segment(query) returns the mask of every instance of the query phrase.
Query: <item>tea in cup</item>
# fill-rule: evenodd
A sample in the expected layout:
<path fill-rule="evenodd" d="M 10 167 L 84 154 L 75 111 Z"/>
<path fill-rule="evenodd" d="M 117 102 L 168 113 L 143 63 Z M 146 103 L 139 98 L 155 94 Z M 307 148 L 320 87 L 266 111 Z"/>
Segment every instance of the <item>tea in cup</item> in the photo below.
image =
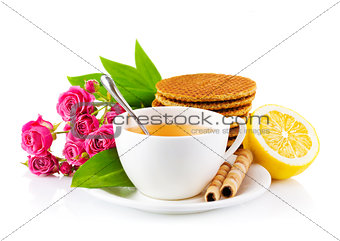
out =
<path fill-rule="evenodd" d="M 149 131 L 150 136 L 144 134 L 134 119 L 128 117 L 128 113 L 124 113 L 116 117 L 113 123 L 115 133 L 120 132 L 116 139 L 117 150 L 123 167 L 129 178 L 139 191 L 148 196 L 158 199 L 172 200 L 189 198 L 199 194 L 214 177 L 222 163 L 238 149 L 246 135 L 246 127 L 243 119 L 239 126 L 239 133 L 233 145 L 226 151 L 230 125 L 233 121 L 232 117 L 228 118 L 218 113 L 203 109 L 183 107 L 152 107 L 134 110 L 136 114 Z"/>

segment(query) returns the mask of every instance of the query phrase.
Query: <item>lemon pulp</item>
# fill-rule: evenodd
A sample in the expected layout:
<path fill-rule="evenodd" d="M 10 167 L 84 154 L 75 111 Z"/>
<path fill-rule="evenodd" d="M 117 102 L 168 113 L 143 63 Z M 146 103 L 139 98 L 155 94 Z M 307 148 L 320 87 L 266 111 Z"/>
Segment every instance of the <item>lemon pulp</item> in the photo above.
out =
<path fill-rule="evenodd" d="M 276 105 L 266 105 L 259 108 L 253 112 L 252 116 L 260 116 L 259 121 L 254 121 L 248 122 L 248 127 L 251 131 L 247 135 L 244 144 L 245 148 L 252 150 L 254 155 L 255 160 L 265 167 L 275 179 L 285 179 L 303 172 L 313 161 L 317 156 L 319 149 L 319 141 L 315 130 L 310 123 L 297 113 L 284 107 Z M 265 115 L 268 118 L 260 118 Z"/>
<path fill-rule="evenodd" d="M 282 156 L 289 158 L 296 158 L 305 156 L 312 147 L 312 141 L 305 126 L 300 122 L 290 115 L 281 113 L 277 111 L 271 111 L 267 114 L 269 118 L 269 124 L 265 119 L 261 119 L 260 129 L 268 129 L 269 133 L 263 136 L 264 139 L 268 146 Z"/>

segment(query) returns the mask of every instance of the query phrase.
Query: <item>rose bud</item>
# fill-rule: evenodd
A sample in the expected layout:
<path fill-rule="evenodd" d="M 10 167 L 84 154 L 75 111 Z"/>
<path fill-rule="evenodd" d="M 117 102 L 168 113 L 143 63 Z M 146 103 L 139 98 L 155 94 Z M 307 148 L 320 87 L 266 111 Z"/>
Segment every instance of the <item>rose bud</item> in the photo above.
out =
<path fill-rule="evenodd" d="M 70 131 L 71 130 L 71 126 L 70 126 L 69 122 L 67 122 L 64 127 L 63 130 L 64 131 Z"/>
<path fill-rule="evenodd" d="M 52 145 L 53 139 L 52 135 L 50 131 L 51 130 L 53 129 L 53 125 L 49 122 L 48 121 L 44 121 L 40 115 L 39 116 L 37 120 L 38 121 L 31 121 L 26 124 L 22 127 L 22 141 L 21 145 L 23 149 L 29 153 L 29 154 L 39 156 L 43 156 L 47 155 L 47 152 L 51 145 Z"/>
<path fill-rule="evenodd" d="M 113 119 L 118 115 L 115 111 L 110 111 L 106 113 L 104 117 L 104 124 L 111 124 L 113 123 Z"/>
<path fill-rule="evenodd" d="M 66 161 L 64 161 L 60 166 L 60 172 L 66 176 L 71 175 L 73 173 L 73 169 L 72 165 L 71 165 Z"/>
<path fill-rule="evenodd" d="M 78 86 L 71 86 L 69 90 L 66 92 L 62 93 L 59 97 L 57 105 L 57 111 L 58 113 L 62 118 L 66 122 L 71 120 L 71 117 L 76 117 L 77 115 L 84 114 L 91 114 L 94 110 L 94 106 L 90 103 L 94 101 L 95 97 L 94 96 Z M 79 105 L 77 109 L 73 111 L 72 107 L 76 104 Z"/>
<path fill-rule="evenodd" d="M 86 139 L 84 143 L 86 152 L 88 153 L 90 157 L 91 157 L 100 152 L 114 147 L 116 146 L 114 137 L 113 136 L 113 127 L 112 125 L 104 124 L 97 130 L 91 133 L 90 134 L 92 138 L 90 139 Z"/>
<path fill-rule="evenodd" d="M 85 81 L 85 90 L 89 92 L 89 93 L 93 93 L 97 92 L 100 86 L 99 82 L 98 81 L 94 79 L 90 79 L 90 80 Z"/>
<path fill-rule="evenodd" d="M 69 138 L 65 144 L 63 152 L 63 154 L 67 160 L 68 163 L 74 165 L 79 166 L 85 163 L 88 159 L 89 158 L 84 158 L 84 156 L 82 155 L 85 150 L 84 147 L 84 143 L 80 141 L 70 140 Z"/>
<path fill-rule="evenodd" d="M 51 131 L 54 129 L 52 128 L 54 128 L 52 123 L 47 121 L 43 120 L 42 116 L 39 113 L 38 118 L 36 121 L 31 121 L 27 123 L 23 126 L 23 128 L 28 129 L 34 126 L 43 126 L 47 128 Z"/>
<path fill-rule="evenodd" d="M 121 114 L 125 112 L 126 112 L 122 106 L 118 103 L 115 104 L 111 107 L 111 111 L 113 111 L 117 113 L 117 115 Z"/>
<path fill-rule="evenodd" d="M 37 156 L 31 157 L 33 156 L 28 156 L 28 166 L 30 171 L 34 174 L 39 176 L 42 175 L 49 175 L 58 172 L 59 168 L 59 166 L 57 158 L 50 153 L 46 153 L 48 154 L 45 156 Z"/>

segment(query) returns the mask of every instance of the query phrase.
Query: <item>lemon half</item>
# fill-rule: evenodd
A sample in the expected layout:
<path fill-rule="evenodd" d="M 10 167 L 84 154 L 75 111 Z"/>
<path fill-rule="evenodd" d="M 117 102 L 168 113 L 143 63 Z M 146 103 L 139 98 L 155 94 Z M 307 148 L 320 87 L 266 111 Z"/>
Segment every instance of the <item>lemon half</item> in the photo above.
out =
<path fill-rule="evenodd" d="M 248 121 L 248 132 L 243 144 L 245 148 L 249 149 L 253 152 L 255 161 L 266 168 L 274 179 L 285 179 L 302 173 L 314 160 L 317 156 L 319 151 L 319 140 L 316 132 L 312 125 L 300 115 L 294 111 L 278 105 L 265 105 L 255 110 Z"/>

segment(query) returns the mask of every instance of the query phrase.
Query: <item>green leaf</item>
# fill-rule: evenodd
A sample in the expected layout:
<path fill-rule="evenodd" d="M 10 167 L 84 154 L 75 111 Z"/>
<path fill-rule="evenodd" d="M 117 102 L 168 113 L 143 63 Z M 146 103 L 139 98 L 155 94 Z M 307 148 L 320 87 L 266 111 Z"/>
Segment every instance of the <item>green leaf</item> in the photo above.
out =
<path fill-rule="evenodd" d="M 125 87 L 126 86 L 132 86 L 145 88 L 146 83 L 143 76 L 138 72 L 136 68 L 123 64 L 101 57 L 100 58 L 102 63 L 104 67 L 114 80 L 117 83 Z"/>
<path fill-rule="evenodd" d="M 154 99 L 154 95 L 156 91 L 155 87 L 150 85 L 145 79 L 137 70 L 136 68 L 126 65 L 115 62 L 102 57 L 100 57 L 102 63 L 104 67 L 114 80 L 117 86 L 124 97 L 131 106 L 141 107 L 142 105 L 147 106 L 151 106 L 152 100 Z"/>
<path fill-rule="evenodd" d="M 115 147 L 108 150 L 100 152 L 91 158 L 78 169 L 75 173 L 73 177 L 71 187 L 99 188 L 106 187 L 132 187 L 134 186 L 126 174 L 120 162 L 118 154 Z"/>
<path fill-rule="evenodd" d="M 135 59 L 136 67 L 138 71 L 149 83 L 153 89 L 156 89 L 155 84 L 162 79 L 160 74 L 151 60 L 147 55 L 139 43 L 137 39 L 136 41 L 135 50 Z"/>
<path fill-rule="evenodd" d="M 131 87 L 119 88 L 119 84 L 118 87 L 120 90 L 125 99 L 127 100 L 131 107 L 132 106 L 140 108 L 144 106 L 145 107 L 150 107 L 155 97 L 155 91 L 150 90 L 148 89 L 144 89 Z"/>
<path fill-rule="evenodd" d="M 80 76 L 72 77 L 67 76 L 68 79 L 71 85 L 75 86 L 79 86 L 83 89 L 85 85 L 85 81 L 92 79 L 94 79 L 98 81 L 100 85 L 100 87 L 98 91 L 99 92 L 103 95 L 105 96 L 107 95 L 107 91 L 106 90 L 102 85 L 100 81 L 100 77 L 104 74 L 100 73 L 96 73 L 92 74 L 89 74 Z M 94 95 L 98 101 L 101 97 L 101 96 L 95 93 L 94 92 Z"/>

